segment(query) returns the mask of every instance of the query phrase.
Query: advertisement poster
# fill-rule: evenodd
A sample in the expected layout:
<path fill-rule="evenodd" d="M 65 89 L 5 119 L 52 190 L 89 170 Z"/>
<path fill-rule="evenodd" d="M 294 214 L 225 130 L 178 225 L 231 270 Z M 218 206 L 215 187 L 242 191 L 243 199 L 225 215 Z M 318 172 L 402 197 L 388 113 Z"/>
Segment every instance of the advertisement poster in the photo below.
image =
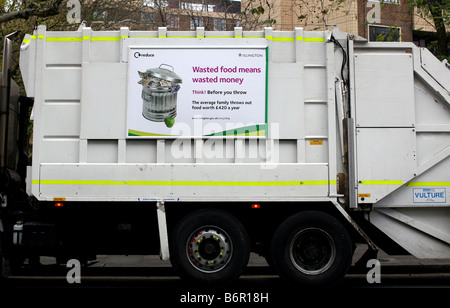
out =
<path fill-rule="evenodd" d="M 129 59 L 127 127 L 127 137 L 171 136 L 175 137 L 228 136 L 265 136 L 266 120 L 266 85 L 267 59 L 266 48 L 130 48 Z"/>

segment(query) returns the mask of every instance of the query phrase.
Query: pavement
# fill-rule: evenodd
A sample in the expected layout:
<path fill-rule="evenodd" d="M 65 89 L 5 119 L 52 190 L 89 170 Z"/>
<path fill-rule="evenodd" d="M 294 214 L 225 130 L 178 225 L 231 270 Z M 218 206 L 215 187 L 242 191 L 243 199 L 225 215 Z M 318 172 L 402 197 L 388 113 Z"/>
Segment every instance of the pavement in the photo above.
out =
<path fill-rule="evenodd" d="M 450 255 L 448 259 L 419 259 L 411 255 L 390 255 L 385 252 L 381 250 L 378 252 L 377 259 L 381 263 L 381 268 L 394 270 L 398 271 L 402 269 L 405 270 L 410 269 L 416 272 L 421 270 L 424 271 L 441 271 L 450 273 Z M 354 266 L 355 264 L 367 249 L 367 245 L 358 245 L 354 255 L 352 265 Z"/>
<path fill-rule="evenodd" d="M 437 271 L 450 273 L 450 257 L 447 259 L 418 259 L 410 255 L 390 255 L 380 250 L 377 257 L 383 271 L 406 272 L 410 271 L 415 272 L 439 272 Z M 155 255 L 98 255 L 97 260 L 89 262 L 89 267 L 98 268 L 130 268 L 135 267 L 144 268 L 148 267 L 155 268 L 171 268 L 171 261 L 162 261 L 159 256 Z M 355 251 L 350 272 L 354 273 L 359 271 L 367 272 L 368 267 L 363 267 L 358 270 L 355 265 L 367 249 L 367 245 L 358 245 Z M 269 268 L 265 258 L 253 253 L 252 253 L 248 264 L 248 268 Z M 41 257 L 40 261 L 42 265 L 48 265 L 55 264 L 55 259 L 50 257 Z"/>

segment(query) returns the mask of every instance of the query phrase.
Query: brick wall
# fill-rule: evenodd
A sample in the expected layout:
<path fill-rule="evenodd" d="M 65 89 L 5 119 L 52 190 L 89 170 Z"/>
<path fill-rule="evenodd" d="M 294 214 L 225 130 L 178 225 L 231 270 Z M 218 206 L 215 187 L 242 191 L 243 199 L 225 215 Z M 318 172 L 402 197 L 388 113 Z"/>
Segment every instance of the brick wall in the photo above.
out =
<path fill-rule="evenodd" d="M 398 0 L 400 4 L 388 3 L 380 3 L 380 11 L 381 19 L 379 23 L 372 23 L 376 26 L 381 26 L 396 27 L 400 28 L 401 40 L 407 42 L 412 41 L 413 37 L 413 16 L 410 12 L 410 8 L 407 2 L 403 0 Z M 358 35 L 369 38 L 369 24 L 367 21 L 367 14 L 373 7 L 367 5 L 368 1 L 358 0 Z"/>

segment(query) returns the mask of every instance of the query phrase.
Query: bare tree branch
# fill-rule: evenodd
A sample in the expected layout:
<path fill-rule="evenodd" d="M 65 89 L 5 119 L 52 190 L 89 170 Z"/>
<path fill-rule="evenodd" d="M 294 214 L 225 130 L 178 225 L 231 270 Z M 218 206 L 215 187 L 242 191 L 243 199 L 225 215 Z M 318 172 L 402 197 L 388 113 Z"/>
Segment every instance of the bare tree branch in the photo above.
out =
<path fill-rule="evenodd" d="M 53 16 L 59 14 L 61 4 L 64 0 L 54 0 L 50 1 L 34 1 L 30 3 L 24 0 L 24 8 L 15 11 L 5 12 L 0 15 L 0 23 L 4 23 L 12 20 L 19 19 L 27 19 L 32 16 L 41 17 L 46 17 Z"/>

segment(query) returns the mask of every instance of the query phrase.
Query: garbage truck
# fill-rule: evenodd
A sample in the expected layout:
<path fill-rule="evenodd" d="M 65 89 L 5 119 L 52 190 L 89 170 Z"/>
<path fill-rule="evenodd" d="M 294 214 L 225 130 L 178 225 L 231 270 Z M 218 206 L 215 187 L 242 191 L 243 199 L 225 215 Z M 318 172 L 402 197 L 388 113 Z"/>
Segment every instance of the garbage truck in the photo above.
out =
<path fill-rule="evenodd" d="M 333 29 L 311 32 L 299 27 L 291 31 L 279 31 L 269 28 L 259 31 L 246 31 L 238 27 L 231 31 L 208 31 L 200 27 L 192 31 L 171 31 L 163 27 L 155 31 L 135 31 L 125 27 L 117 31 L 96 31 L 83 25 L 76 31 L 48 31 L 44 25 L 24 37 L 20 49 L 20 70 L 26 95 L 21 95 L 9 72 L 12 35 L 5 38 L 1 94 L 1 164 L 0 250 L 3 276 L 20 266 L 24 260 L 35 261 L 41 256 L 53 256 L 60 264 L 74 258 L 85 264 L 99 255 L 159 254 L 162 260 L 169 260 L 180 277 L 200 285 L 216 286 L 236 281 L 246 267 L 251 253 L 262 255 L 281 277 L 293 283 L 312 285 L 332 284 L 344 277 L 350 266 L 356 244 L 366 244 L 367 250 L 360 262 L 375 258 L 379 249 L 391 254 L 409 254 L 421 259 L 450 259 L 450 74 L 448 64 L 437 59 L 428 50 L 407 42 L 370 42 L 361 37 Z M 29 142 L 25 136 L 30 120 L 32 124 L 32 151 L 26 152 Z"/>

